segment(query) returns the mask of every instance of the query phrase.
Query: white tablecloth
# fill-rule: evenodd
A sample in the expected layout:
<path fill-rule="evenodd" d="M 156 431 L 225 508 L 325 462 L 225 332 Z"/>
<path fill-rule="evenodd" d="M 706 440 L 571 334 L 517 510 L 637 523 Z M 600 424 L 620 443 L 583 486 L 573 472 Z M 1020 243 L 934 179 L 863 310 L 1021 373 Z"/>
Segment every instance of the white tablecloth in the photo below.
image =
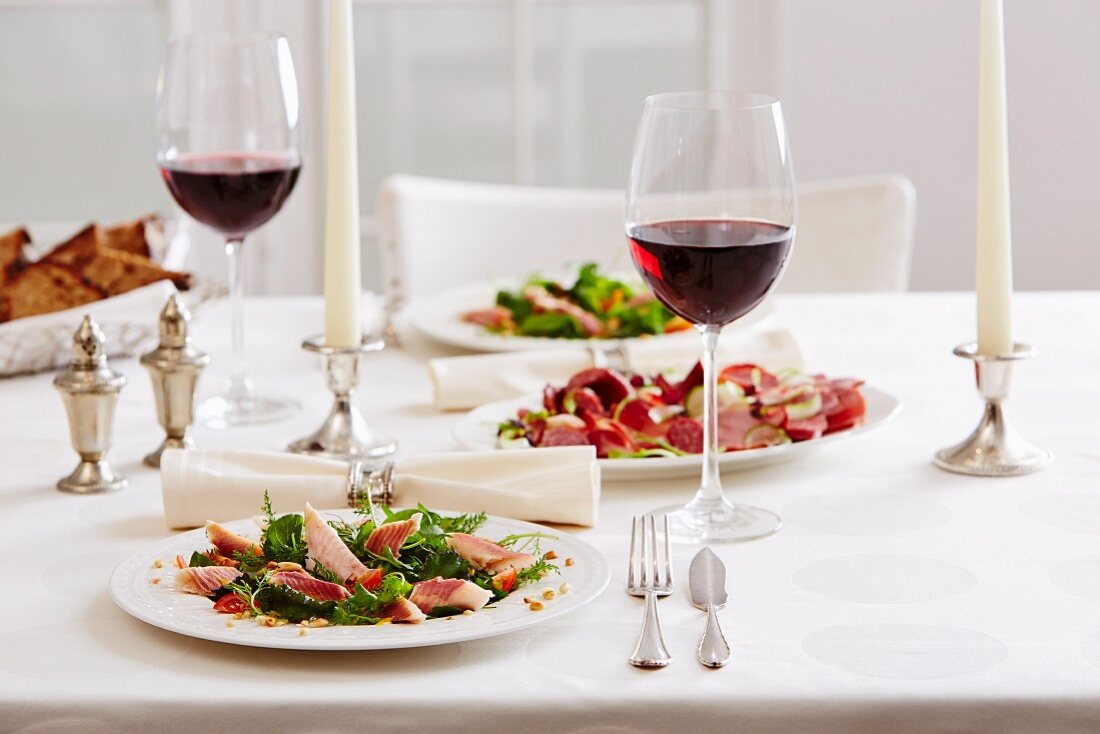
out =
<path fill-rule="evenodd" d="M 1017 479 L 974 479 L 946 474 L 929 465 L 931 453 L 968 433 L 980 413 L 969 364 L 951 356 L 952 346 L 973 337 L 973 299 L 970 295 L 806 296 L 783 299 L 780 318 L 803 338 L 813 369 L 861 376 L 902 398 L 904 410 L 894 424 L 796 463 L 725 478 L 734 499 L 779 510 L 787 524 L 773 539 L 717 549 L 730 571 L 731 603 L 721 616 L 735 653 L 725 670 L 704 670 L 692 657 L 703 619 L 681 592 L 660 604 L 675 662 L 663 671 L 640 671 L 625 663 L 640 623 L 641 603 L 622 592 L 630 514 L 688 497 L 692 482 L 605 487 L 601 523 L 581 535 L 607 553 L 616 573 L 603 597 L 571 617 L 511 636 L 428 649 L 374 653 L 295 653 L 224 646 L 163 632 L 126 617 L 107 597 L 106 580 L 116 562 L 164 535 L 157 475 L 139 461 L 159 440 L 148 379 L 133 359 L 115 364 L 131 379 L 121 396 L 111 461 L 132 480 L 130 489 L 111 496 L 75 497 L 55 492 L 52 484 L 74 465 L 60 401 L 46 375 L 0 381 L 0 514 L 3 518 L 0 622 L 0 731 L 61 732 L 485 731 L 622 733 L 638 731 L 833 732 L 1100 732 L 1100 340 L 1100 293 L 1018 295 L 1016 336 L 1039 347 L 1039 358 L 1019 365 L 1008 413 L 1033 441 L 1057 451 L 1057 462 L 1044 473 Z M 320 303 L 312 299 L 251 300 L 247 312 L 253 371 L 259 385 L 302 397 L 308 408 L 288 422 L 227 432 L 197 431 L 201 445 L 276 449 L 316 427 L 329 405 L 316 359 L 296 346 L 321 326 Z M 398 436 L 405 454 L 455 448 L 448 430 L 457 417 L 433 412 L 423 359 L 445 352 L 413 339 L 408 349 L 371 356 L 360 398 L 370 421 Z M 195 324 L 198 344 L 220 357 L 207 375 L 207 391 L 219 382 L 227 343 L 224 314 L 214 307 Z M 682 580 L 693 549 L 681 547 L 675 561 Z"/>

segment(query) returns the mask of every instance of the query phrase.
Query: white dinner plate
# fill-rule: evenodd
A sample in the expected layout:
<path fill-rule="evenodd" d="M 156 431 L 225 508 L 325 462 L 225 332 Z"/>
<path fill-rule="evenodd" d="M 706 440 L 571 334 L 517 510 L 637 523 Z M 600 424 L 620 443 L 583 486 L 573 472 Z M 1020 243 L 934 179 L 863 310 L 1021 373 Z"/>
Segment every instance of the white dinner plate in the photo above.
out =
<path fill-rule="evenodd" d="M 478 325 L 462 321 L 462 313 L 489 308 L 494 305 L 498 290 L 513 290 L 521 286 L 522 280 L 503 281 L 496 285 L 489 283 L 474 283 L 445 290 L 431 295 L 413 299 L 404 312 L 411 326 L 438 342 L 475 351 L 490 352 L 517 351 L 558 347 L 573 347 L 586 344 L 613 344 L 632 339 L 595 339 L 585 340 L 501 335 L 490 332 Z M 737 332 L 762 328 L 774 319 L 776 308 L 773 299 L 769 297 L 750 313 L 724 328 L 724 332 Z M 646 340 L 683 340 L 696 349 L 699 336 L 692 330 L 667 335 L 647 336 Z"/>
<path fill-rule="evenodd" d="M 722 469 L 728 471 L 746 470 L 802 458 L 815 451 L 879 427 L 894 417 L 901 407 L 898 398 L 877 389 L 865 385 L 860 389 L 866 401 L 866 411 L 863 423 L 856 427 L 811 440 L 768 447 L 722 453 L 718 461 Z M 453 429 L 453 435 L 462 447 L 472 450 L 500 449 L 496 436 L 497 425 L 514 416 L 520 408 L 542 410 L 542 397 L 532 396 L 487 404 L 468 412 Z M 611 481 L 633 481 L 689 477 L 699 477 L 703 460 L 700 454 L 687 456 L 608 459 L 598 459 L 602 478 Z M 499 450 L 538 450 L 538 448 L 520 448 Z"/>
<path fill-rule="evenodd" d="M 175 633 L 218 642 L 257 647 L 306 650 L 379 650 L 440 645 L 502 635 L 549 621 L 589 603 L 604 590 L 611 576 L 607 560 L 593 546 L 567 534 L 541 525 L 491 516 L 476 534 L 493 539 L 517 533 L 542 532 L 558 538 L 541 542 L 543 551 L 555 550 L 559 559 L 572 558 L 575 563 L 567 568 L 559 561 L 559 571 L 530 586 L 534 590 L 569 582 L 569 592 L 546 602 L 542 611 L 532 611 L 522 602 L 523 589 L 492 606 L 472 614 L 428 620 L 419 624 L 395 624 L 376 626 L 335 626 L 308 629 L 308 636 L 300 636 L 301 627 L 293 624 L 268 629 L 248 620 L 235 621 L 232 627 L 225 626 L 234 617 L 213 612 L 211 600 L 176 589 L 174 557 L 178 554 L 188 558 L 192 552 L 210 547 L 202 528 L 168 538 L 130 556 L 116 567 L 110 581 L 110 595 L 123 610 L 146 623 Z M 258 535 L 255 523 L 248 519 L 223 524 L 230 530 L 253 538 Z M 353 510 L 330 510 L 322 513 L 352 520 Z M 164 568 L 155 567 L 158 560 Z"/>

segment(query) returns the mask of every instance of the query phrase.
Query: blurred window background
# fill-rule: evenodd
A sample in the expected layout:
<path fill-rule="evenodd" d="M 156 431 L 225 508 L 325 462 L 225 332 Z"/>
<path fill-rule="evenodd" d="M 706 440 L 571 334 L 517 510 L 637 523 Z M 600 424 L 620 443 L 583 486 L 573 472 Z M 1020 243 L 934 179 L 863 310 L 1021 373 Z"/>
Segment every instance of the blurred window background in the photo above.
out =
<path fill-rule="evenodd" d="M 355 0 L 365 284 L 378 286 L 372 215 L 379 182 L 392 173 L 562 186 L 622 187 L 643 97 L 650 92 L 705 87 L 768 90 L 785 100 L 797 174 L 802 180 L 899 170 L 917 185 L 919 216 L 912 285 L 916 289 L 967 289 L 972 285 L 977 91 L 977 4 L 942 0 Z M 317 0 L 0 0 L 0 222 L 75 222 L 126 218 L 171 205 L 154 167 L 153 92 L 167 33 L 210 28 L 279 30 L 290 36 L 302 95 L 303 178 L 284 211 L 248 247 L 250 293 L 316 292 L 320 286 L 321 145 L 325 27 Z M 1022 289 L 1100 287 L 1100 249 L 1092 244 L 1091 200 L 1100 189 L 1099 145 L 1094 132 L 1100 125 L 1100 67 L 1093 54 L 1100 41 L 1100 4 L 1090 0 L 1005 0 L 1017 281 Z M 195 268 L 223 278 L 220 246 L 193 224 Z"/>

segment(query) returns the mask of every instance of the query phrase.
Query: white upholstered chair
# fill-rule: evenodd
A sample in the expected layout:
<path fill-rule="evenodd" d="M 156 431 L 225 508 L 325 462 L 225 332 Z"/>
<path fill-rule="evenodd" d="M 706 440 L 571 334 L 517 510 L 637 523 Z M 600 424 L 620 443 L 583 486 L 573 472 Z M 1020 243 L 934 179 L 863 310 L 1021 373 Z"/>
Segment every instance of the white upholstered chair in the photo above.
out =
<path fill-rule="evenodd" d="M 567 264 L 594 261 L 613 269 L 630 267 L 623 238 L 623 191 L 603 189 L 568 189 L 487 184 L 399 175 L 384 181 L 378 201 L 379 231 L 386 293 L 414 297 L 461 283 L 561 269 Z M 799 221 L 794 255 L 780 288 L 786 291 L 900 291 L 907 287 L 915 217 L 915 191 L 905 176 L 892 174 L 817 181 L 799 185 Z"/>

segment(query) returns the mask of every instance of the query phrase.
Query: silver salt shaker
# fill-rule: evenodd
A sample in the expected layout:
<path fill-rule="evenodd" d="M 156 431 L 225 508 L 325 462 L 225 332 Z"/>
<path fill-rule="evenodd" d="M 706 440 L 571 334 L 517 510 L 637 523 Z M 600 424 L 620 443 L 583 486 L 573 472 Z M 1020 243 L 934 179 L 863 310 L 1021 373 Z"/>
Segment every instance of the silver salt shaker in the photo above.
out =
<path fill-rule="evenodd" d="M 126 382 L 126 378 L 108 367 L 105 351 L 105 338 L 101 329 L 91 316 L 85 316 L 73 339 L 71 360 L 66 370 L 55 377 L 54 386 L 61 393 L 68 417 L 72 445 L 81 459 L 75 470 L 56 484 L 59 490 L 81 494 L 107 492 L 125 488 L 128 483 L 124 476 L 114 473 L 104 458 L 111 444 L 114 415 L 119 392 Z"/>
<path fill-rule="evenodd" d="M 171 448 L 188 449 L 195 444 L 188 431 L 194 419 L 196 386 L 202 371 L 210 361 L 209 355 L 196 348 L 191 342 L 189 331 L 190 314 L 176 294 L 172 294 L 160 314 L 159 325 L 160 344 L 140 358 L 141 364 L 149 371 L 155 396 L 158 420 L 167 435 L 158 449 L 143 458 L 143 462 L 150 467 L 159 467 L 163 450 Z"/>

